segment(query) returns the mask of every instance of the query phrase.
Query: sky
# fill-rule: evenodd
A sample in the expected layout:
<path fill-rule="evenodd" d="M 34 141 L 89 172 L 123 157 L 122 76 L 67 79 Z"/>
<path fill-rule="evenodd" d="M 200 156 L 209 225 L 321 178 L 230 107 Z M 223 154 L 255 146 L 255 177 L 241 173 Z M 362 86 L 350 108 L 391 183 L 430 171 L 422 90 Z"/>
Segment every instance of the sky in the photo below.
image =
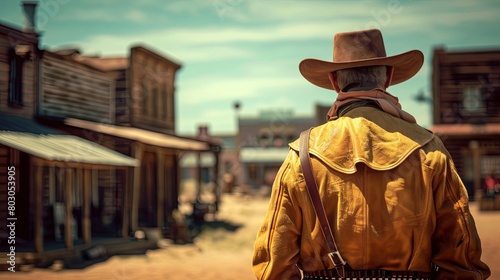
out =
<path fill-rule="evenodd" d="M 389 92 L 399 98 L 404 110 L 415 116 L 421 126 L 428 127 L 433 124 L 430 103 L 415 101 L 415 95 L 420 92 L 431 97 L 432 54 L 435 48 L 442 47 L 450 51 L 500 48 L 500 0 L 471 1 L 467 0 L 391 0 L 369 1 L 325 0 L 165 0 L 38 0 L 37 29 L 41 36 L 41 48 L 51 50 L 69 47 L 78 47 L 84 55 L 127 56 L 132 45 L 141 44 L 183 66 L 176 75 L 176 133 L 182 135 L 194 135 L 199 125 L 208 125 L 211 134 L 231 134 L 236 132 L 237 115 L 233 105 L 238 101 L 241 105 L 238 115 L 243 116 L 256 116 L 264 110 L 293 111 L 296 116 L 313 116 L 316 104 L 330 105 L 335 101 L 336 93 L 313 85 L 304 79 L 298 70 L 298 65 L 302 59 L 311 58 L 332 61 L 333 37 L 335 33 L 375 28 L 380 29 L 383 34 L 387 55 L 395 55 L 413 49 L 421 50 L 426 58 L 422 69 L 410 80 L 388 88 Z M 0 21 L 15 27 L 21 27 L 23 23 L 21 0 L 2 0 L 0 6 Z"/>

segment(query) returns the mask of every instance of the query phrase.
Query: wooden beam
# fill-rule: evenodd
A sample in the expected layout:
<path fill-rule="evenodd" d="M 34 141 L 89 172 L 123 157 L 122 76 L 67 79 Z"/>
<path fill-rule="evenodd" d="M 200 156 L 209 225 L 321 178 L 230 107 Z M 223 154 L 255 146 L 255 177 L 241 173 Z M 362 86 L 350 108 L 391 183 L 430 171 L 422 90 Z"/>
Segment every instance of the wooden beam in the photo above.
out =
<path fill-rule="evenodd" d="M 123 201 L 122 205 L 123 209 L 122 215 L 123 213 L 122 226 L 121 235 L 123 238 L 127 238 L 129 234 L 130 218 L 130 193 L 129 195 L 130 189 L 130 178 L 129 174 L 134 170 L 132 168 L 128 168 L 124 170 L 124 178 L 123 195 L 122 197 Z"/>
<path fill-rule="evenodd" d="M 202 184 L 201 183 L 202 179 L 202 175 L 201 156 L 201 152 L 197 151 L 199 152 L 196 152 L 196 179 L 197 201 L 201 200 L 200 199 L 201 193 L 201 188 Z"/>
<path fill-rule="evenodd" d="M 220 153 L 218 152 L 214 152 L 213 155 L 215 158 L 214 168 L 213 177 L 214 175 L 213 182 L 215 187 L 214 192 L 215 190 L 215 195 L 216 199 L 215 206 L 216 207 L 215 211 L 218 212 L 219 208 L 222 190 L 221 191 L 221 186 L 219 183 L 219 165 L 220 157 L 219 159 Z"/>
<path fill-rule="evenodd" d="M 82 191 L 83 189 L 82 221 L 82 232 L 84 244 L 89 245 L 91 242 L 91 219 L 90 215 L 91 203 L 91 170 L 86 168 L 82 171 L 84 172 L 83 177 L 83 186 Z"/>
<path fill-rule="evenodd" d="M 158 148 L 156 153 L 157 155 L 157 226 L 161 231 L 164 226 L 164 221 L 165 199 L 165 156 L 162 152 L 160 148 Z"/>
<path fill-rule="evenodd" d="M 500 52 L 496 51 L 489 52 L 475 52 L 477 53 L 469 52 L 464 52 L 446 53 L 442 54 L 441 63 L 445 65 L 445 64 L 460 63 L 466 63 L 493 62 L 500 61 Z"/>
<path fill-rule="evenodd" d="M 134 167 L 133 181 L 132 190 L 132 197 L 131 220 L 131 226 L 133 231 L 136 231 L 138 228 L 138 214 L 140 193 L 141 175 L 141 167 L 142 163 L 138 166 Z M 138 142 L 134 142 L 132 147 L 133 151 L 133 157 L 141 161 L 143 153 L 144 148 L 142 143 Z"/>
<path fill-rule="evenodd" d="M 73 183 L 73 173 L 71 168 L 65 168 L 65 179 L 66 183 L 65 190 L 65 204 L 66 208 L 65 223 L 65 245 L 68 250 L 72 250 L 73 248 L 72 222 L 72 211 L 73 205 L 72 201 Z"/>
<path fill-rule="evenodd" d="M 42 181 L 43 183 L 43 173 L 42 175 L 43 170 L 42 166 L 36 164 L 32 164 L 33 170 L 34 168 L 35 178 L 34 190 L 35 192 L 35 217 L 34 221 L 35 225 L 34 230 L 34 239 L 35 251 L 39 254 L 43 253 L 43 196 L 43 192 L 42 190 L 43 186 Z"/>
<path fill-rule="evenodd" d="M 481 163 L 480 161 L 481 157 L 481 153 L 478 141 L 473 140 L 469 142 L 469 147 L 472 151 L 473 155 L 474 185 L 474 192 L 476 193 L 480 192 L 481 188 Z"/>

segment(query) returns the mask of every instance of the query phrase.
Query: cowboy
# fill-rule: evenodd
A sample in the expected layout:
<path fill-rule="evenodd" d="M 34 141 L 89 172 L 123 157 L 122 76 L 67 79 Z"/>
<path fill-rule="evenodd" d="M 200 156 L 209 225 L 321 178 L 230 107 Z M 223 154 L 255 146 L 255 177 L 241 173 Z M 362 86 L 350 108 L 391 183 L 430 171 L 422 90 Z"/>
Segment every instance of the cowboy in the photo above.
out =
<path fill-rule="evenodd" d="M 481 261 L 481 243 L 469 209 L 467 193 L 449 154 L 438 137 L 417 124 L 414 117 L 403 110 L 397 98 L 386 91 L 388 87 L 408 80 L 418 72 L 423 63 L 423 54 L 417 49 L 387 57 L 381 32 L 376 29 L 335 34 L 332 62 L 306 58 L 298 65 L 301 74 L 314 85 L 337 92 L 337 98 L 330 110 L 325 124 L 312 128 L 308 139 L 304 141 L 312 175 L 307 176 L 301 164 L 299 140 L 290 144 L 290 151 L 274 181 L 268 211 L 255 241 L 253 259 L 253 270 L 258 279 L 486 279 L 491 274 L 488 266 Z M 320 200 L 313 200 L 309 187 L 311 179 L 316 185 Z M 336 251 L 332 251 L 326 231 L 330 231 Z M 320 219 L 317 209 L 323 209 L 324 218 Z"/>

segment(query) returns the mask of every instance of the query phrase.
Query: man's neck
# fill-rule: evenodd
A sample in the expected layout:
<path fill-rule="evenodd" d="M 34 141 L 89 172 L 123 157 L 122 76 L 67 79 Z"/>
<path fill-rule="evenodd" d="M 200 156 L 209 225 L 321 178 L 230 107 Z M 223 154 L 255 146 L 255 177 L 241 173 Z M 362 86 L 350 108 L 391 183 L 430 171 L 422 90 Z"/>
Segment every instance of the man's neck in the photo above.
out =
<path fill-rule="evenodd" d="M 380 88 L 380 86 L 374 83 L 361 81 L 359 82 L 354 82 L 349 84 L 344 87 L 343 86 L 342 92 L 364 91 L 378 88 Z"/>

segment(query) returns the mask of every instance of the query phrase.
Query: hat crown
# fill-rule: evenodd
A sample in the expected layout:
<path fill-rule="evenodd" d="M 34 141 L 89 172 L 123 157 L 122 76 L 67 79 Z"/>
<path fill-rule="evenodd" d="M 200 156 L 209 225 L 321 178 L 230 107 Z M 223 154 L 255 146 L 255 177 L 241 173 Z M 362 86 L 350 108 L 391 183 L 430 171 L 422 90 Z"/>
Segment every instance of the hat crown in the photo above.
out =
<path fill-rule="evenodd" d="M 387 57 L 381 32 L 377 29 L 370 29 L 361 31 L 338 33 L 334 36 L 333 61 L 337 63 L 348 62 L 369 59 Z"/>

